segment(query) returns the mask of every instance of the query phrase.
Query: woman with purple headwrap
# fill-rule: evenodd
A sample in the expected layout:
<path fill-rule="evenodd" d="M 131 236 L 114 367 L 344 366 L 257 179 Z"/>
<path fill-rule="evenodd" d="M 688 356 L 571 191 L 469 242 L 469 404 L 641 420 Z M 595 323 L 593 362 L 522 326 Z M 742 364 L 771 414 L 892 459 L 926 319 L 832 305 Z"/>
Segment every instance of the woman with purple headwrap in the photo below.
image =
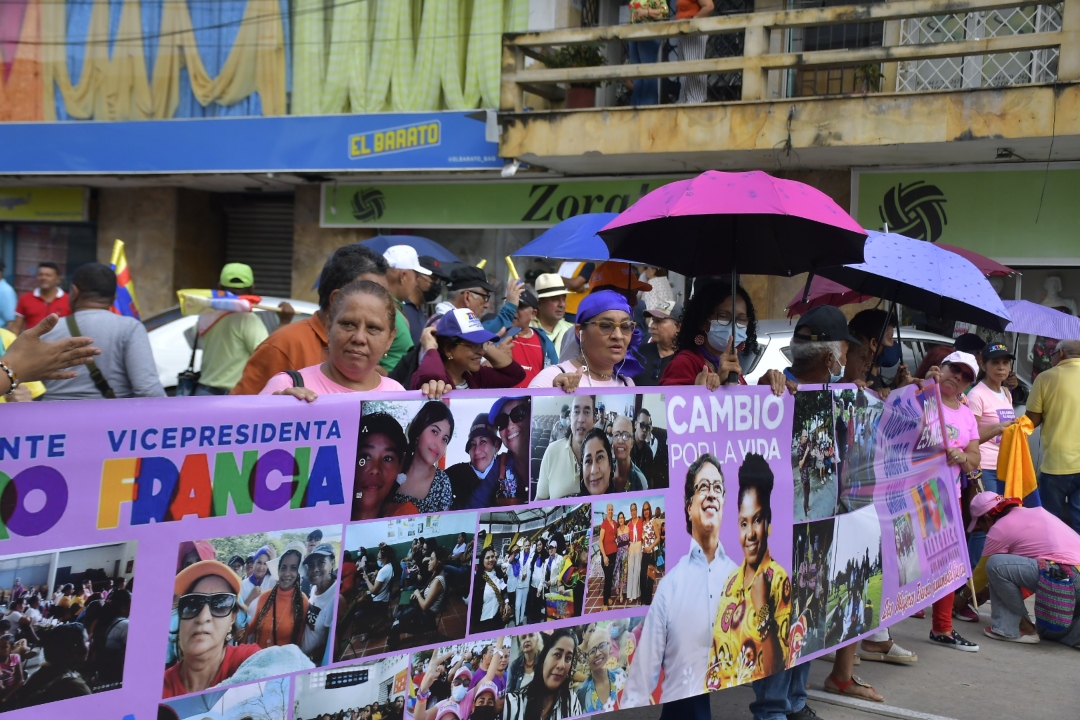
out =
<path fill-rule="evenodd" d="M 559 387 L 569 394 L 575 392 L 578 387 L 609 387 L 632 386 L 635 382 L 628 376 L 641 368 L 632 357 L 636 324 L 632 319 L 632 312 L 625 298 L 615 291 L 605 290 L 590 294 L 580 302 L 574 331 L 581 347 L 580 356 L 572 361 L 550 366 L 539 373 L 530 384 L 531 388 Z"/>

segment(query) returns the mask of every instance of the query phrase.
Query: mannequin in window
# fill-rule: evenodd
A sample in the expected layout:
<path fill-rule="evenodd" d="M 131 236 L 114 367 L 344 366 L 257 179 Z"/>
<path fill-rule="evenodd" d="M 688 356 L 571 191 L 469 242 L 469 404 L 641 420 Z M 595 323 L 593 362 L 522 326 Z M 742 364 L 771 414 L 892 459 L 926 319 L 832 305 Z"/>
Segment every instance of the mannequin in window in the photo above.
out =
<path fill-rule="evenodd" d="M 1056 348 L 1058 340 L 1039 336 L 1029 347 L 1028 359 L 1032 364 L 1032 381 L 1041 373 L 1051 367 L 1051 358 Z M 1077 315 L 1077 302 L 1073 299 L 1061 297 L 1062 283 L 1060 276 L 1048 276 L 1044 282 L 1045 295 L 1040 304 L 1071 315 Z"/>

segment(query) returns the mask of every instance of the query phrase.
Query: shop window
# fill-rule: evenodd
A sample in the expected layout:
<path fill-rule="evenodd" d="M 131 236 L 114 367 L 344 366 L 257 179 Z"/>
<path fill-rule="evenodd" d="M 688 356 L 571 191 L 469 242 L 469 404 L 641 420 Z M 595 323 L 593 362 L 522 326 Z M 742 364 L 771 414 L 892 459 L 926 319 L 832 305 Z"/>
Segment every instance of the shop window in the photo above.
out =
<path fill-rule="evenodd" d="M 59 266 L 65 288 L 69 288 L 72 272 L 82 264 L 96 261 L 96 234 L 94 226 L 82 224 L 57 224 L 11 223 L 0 226 L 0 255 L 7 266 L 5 276 L 19 293 L 30 291 L 36 287 L 37 266 L 42 262 L 54 262 Z"/>

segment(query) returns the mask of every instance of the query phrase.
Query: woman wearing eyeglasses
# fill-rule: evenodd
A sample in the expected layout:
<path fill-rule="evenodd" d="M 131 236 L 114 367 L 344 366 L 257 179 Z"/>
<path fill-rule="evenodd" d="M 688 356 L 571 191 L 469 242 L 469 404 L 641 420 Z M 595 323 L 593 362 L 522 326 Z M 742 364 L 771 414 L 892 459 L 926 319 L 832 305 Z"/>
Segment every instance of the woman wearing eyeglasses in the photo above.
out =
<path fill-rule="evenodd" d="M 626 677 L 625 671 L 620 668 L 608 669 L 612 646 L 610 631 L 604 625 L 597 625 L 589 635 L 586 644 L 587 663 L 590 675 L 577 689 L 577 694 L 583 713 L 608 712 L 614 710 L 617 698 L 625 683 Z"/>
<path fill-rule="evenodd" d="M 604 290 L 589 295 L 581 301 L 578 311 L 575 332 L 580 343 L 581 353 L 577 359 L 550 366 L 539 373 L 530 384 L 530 388 L 545 388 L 558 387 L 569 393 L 575 392 L 578 387 L 611 387 L 634 386 L 634 381 L 623 373 L 628 361 L 628 354 L 636 325 L 632 318 L 632 312 L 625 298 L 617 292 Z M 632 367 L 638 368 L 636 361 Z"/>
<path fill-rule="evenodd" d="M 203 560 L 188 567 L 179 573 L 175 579 L 174 591 L 179 597 L 178 606 L 179 622 L 178 641 L 180 661 L 165 671 L 163 698 L 169 698 L 205 690 L 218 685 L 232 676 L 243 662 L 260 650 L 260 646 L 254 643 L 236 645 L 231 643 L 239 605 L 240 581 L 228 566 L 213 560 Z"/>
<path fill-rule="evenodd" d="M 500 338 L 485 329 L 478 318 L 469 309 L 456 309 L 442 316 L 434 329 L 435 348 L 429 348 L 424 355 L 410 385 L 410 389 L 420 389 L 428 397 L 440 397 L 447 391 L 455 389 L 513 388 L 525 379 L 525 370 L 514 360 L 510 350 L 492 343 Z M 481 363 L 486 359 L 488 364 Z"/>
<path fill-rule="evenodd" d="M 663 372 L 659 384 L 671 386 L 702 385 L 713 391 L 723 384 L 729 384 L 730 373 L 737 373 L 739 384 L 743 384 L 741 359 L 751 360 L 757 352 L 757 321 L 750 295 L 739 285 L 733 299 L 730 282 L 725 280 L 708 280 L 696 283 L 694 294 L 686 304 L 676 341 L 677 352 Z M 775 393 L 780 394 L 785 387 L 783 374 L 775 370 L 769 370 L 758 383 L 772 385 Z M 734 317 L 734 334 L 731 326 Z"/>

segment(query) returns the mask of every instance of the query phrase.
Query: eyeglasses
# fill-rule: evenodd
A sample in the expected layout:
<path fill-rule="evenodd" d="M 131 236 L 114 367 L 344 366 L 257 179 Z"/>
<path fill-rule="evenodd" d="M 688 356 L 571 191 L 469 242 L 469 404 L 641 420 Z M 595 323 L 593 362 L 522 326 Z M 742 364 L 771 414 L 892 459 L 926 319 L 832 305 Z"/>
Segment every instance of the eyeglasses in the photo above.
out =
<path fill-rule="evenodd" d="M 603 336 L 610 336 L 617 328 L 625 335 L 631 335 L 636 328 L 637 324 L 633 321 L 624 321 L 619 323 L 609 320 L 602 320 L 598 321 L 588 321 L 581 324 L 584 326 L 595 325 Z"/>
<path fill-rule="evenodd" d="M 507 428 L 510 422 L 519 423 L 523 422 L 528 416 L 529 409 L 527 404 L 515 406 L 509 413 L 501 412 L 495 417 L 495 425 L 497 429 L 501 431 Z"/>
<path fill-rule="evenodd" d="M 472 294 L 482 298 L 485 303 L 489 301 L 491 296 L 490 293 L 481 293 L 474 290 L 469 290 L 465 292 L 469 292 Z"/>
<path fill-rule="evenodd" d="M 210 594 L 202 593 L 191 593 L 181 596 L 178 603 L 178 612 L 181 620 L 189 620 L 197 617 L 205 606 L 209 605 L 211 616 L 219 618 L 226 617 L 231 614 L 237 603 L 237 594 L 223 592 Z"/>
<path fill-rule="evenodd" d="M 651 430 L 653 426 L 649 423 L 638 423 L 638 428 L 642 430 L 647 432 Z"/>
<path fill-rule="evenodd" d="M 729 312 L 723 311 L 716 314 L 712 319 L 725 324 L 730 324 L 732 320 L 732 316 Z M 749 323 L 749 318 L 745 315 L 742 315 L 735 317 L 735 324 L 745 329 Z"/>
<path fill-rule="evenodd" d="M 589 650 L 587 654 L 591 657 L 599 655 L 604 653 L 608 653 L 611 648 L 611 644 L 607 642 L 603 642 Z"/>
<path fill-rule="evenodd" d="M 725 496 L 725 488 L 722 481 L 717 481 L 712 483 L 704 482 L 694 487 L 694 493 L 699 496 L 706 497 L 711 494 L 721 497 Z"/>
<path fill-rule="evenodd" d="M 613 440 L 618 441 L 627 441 L 631 439 L 633 435 L 629 432 L 624 431 L 618 432 L 613 434 Z"/>

